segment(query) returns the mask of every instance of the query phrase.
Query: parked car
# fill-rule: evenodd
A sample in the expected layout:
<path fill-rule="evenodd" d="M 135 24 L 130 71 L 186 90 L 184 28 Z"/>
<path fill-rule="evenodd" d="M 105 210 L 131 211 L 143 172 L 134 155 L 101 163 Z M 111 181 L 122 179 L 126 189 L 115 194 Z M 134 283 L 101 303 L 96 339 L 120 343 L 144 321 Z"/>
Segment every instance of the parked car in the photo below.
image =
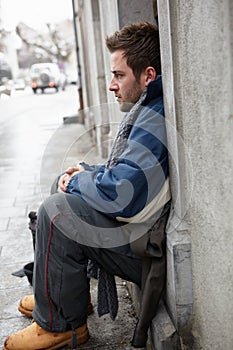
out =
<path fill-rule="evenodd" d="M 63 72 L 61 72 L 57 64 L 53 63 L 38 63 L 32 65 L 30 70 L 31 86 L 34 93 L 36 93 L 39 88 L 44 94 L 44 90 L 48 88 L 52 88 L 58 91 L 60 87 L 63 91 L 65 89 L 66 83 L 66 78 Z"/>
<path fill-rule="evenodd" d="M 15 79 L 13 83 L 14 83 L 14 89 L 17 90 L 24 90 L 26 87 L 25 80 L 21 78 L 17 78 L 19 79 Z"/>

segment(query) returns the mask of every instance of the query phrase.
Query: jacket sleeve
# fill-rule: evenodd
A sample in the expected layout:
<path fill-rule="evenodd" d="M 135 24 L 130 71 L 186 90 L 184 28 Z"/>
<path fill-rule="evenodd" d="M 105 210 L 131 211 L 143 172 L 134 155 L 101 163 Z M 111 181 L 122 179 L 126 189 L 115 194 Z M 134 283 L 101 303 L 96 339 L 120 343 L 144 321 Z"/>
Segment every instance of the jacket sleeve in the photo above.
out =
<path fill-rule="evenodd" d="M 67 187 L 67 192 L 79 196 L 92 207 L 108 216 L 115 218 L 118 216 L 128 218 L 133 216 L 143 209 L 156 195 L 162 187 L 168 175 L 167 162 L 166 139 L 164 117 L 157 112 L 151 110 L 148 112 L 144 112 L 139 116 L 135 125 L 133 125 L 125 150 L 114 167 L 108 170 L 103 166 L 88 169 L 72 177 Z"/>

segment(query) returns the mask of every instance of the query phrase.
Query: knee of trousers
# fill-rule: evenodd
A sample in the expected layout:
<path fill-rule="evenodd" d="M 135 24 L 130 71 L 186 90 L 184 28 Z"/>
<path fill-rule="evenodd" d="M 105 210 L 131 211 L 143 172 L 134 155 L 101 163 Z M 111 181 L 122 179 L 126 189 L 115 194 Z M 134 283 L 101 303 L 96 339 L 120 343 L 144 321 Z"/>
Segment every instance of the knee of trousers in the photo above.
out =
<path fill-rule="evenodd" d="M 58 230 L 62 234 L 68 238 L 78 243 L 89 244 L 86 236 L 88 231 L 91 236 L 92 230 L 95 230 L 95 226 L 87 223 L 87 218 L 91 218 L 90 209 L 82 199 L 76 196 L 70 194 L 64 193 L 55 193 L 44 200 L 38 211 L 38 224 L 39 230 L 49 231 L 51 223 L 53 227 L 53 232 Z"/>
<path fill-rule="evenodd" d="M 67 194 L 63 193 L 55 193 L 46 198 L 42 204 L 41 205 L 38 212 L 38 216 L 46 214 L 50 219 L 52 221 L 54 217 L 62 213 L 64 213 L 71 210 L 71 209 L 67 200 Z"/>

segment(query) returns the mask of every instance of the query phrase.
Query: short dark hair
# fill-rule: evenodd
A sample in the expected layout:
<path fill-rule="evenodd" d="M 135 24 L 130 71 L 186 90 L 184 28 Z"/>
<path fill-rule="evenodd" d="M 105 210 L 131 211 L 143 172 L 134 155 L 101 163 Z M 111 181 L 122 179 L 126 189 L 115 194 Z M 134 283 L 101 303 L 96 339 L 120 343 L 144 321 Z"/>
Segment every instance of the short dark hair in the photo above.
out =
<path fill-rule="evenodd" d="M 115 32 L 113 35 L 107 36 L 106 41 L 106 45 L 109 51 L 112 53 L 117 50 L 123 50 L 125 56 L 127 60 L 127 64 L 132 70 L 137 80 L 140 75 L 146 67 L 151 66 L 156 70 L 157 75 L 161 74 L 160 46 L 159 41 L 159 31 L 157 26 L 148 22 L 138 22 L 136 23 L 128 24 L 124 26 L 121 30 Z"/>

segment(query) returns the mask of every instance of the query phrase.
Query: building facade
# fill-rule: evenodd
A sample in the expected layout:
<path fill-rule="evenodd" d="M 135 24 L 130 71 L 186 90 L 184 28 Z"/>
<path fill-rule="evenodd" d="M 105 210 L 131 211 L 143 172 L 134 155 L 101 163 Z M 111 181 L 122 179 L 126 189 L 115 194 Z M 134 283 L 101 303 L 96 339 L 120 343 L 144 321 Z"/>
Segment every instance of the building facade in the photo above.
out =
<path fill-rule="evenodd" d="M 142 20 L 159 23 L 163 82 L 170 162 L 170 175 L 173 204 L 173 208 L 167 231 L 167 285 L 165 302 L 161 303 L 158 313 L 151 326 L 151 338 L 154 349 L 159 350 L 177 349 L 212 350 L 231 350 L 233 342 L 233 304 L 232 300 L 233 290 L 232 262 L 233 240 L 233 110 L 232 92 L 233 70 L 232 66 L 233 50 L 233 4 L 231 0 L 210 1 L 174 0 L 143 1 L 131 0 L 75 0 L 80 63 L 80 84 L 82 89 L 85 123 L 96 142 L 100 153 L 105 157 L 109 148 L 109 141 L 113 136 L 121 116 L 115 113 L 113 96 L 106 91 L 111 78 L 108 52 L 105 47 L 105 37 L 122 27 L 126 23 Z"/>

